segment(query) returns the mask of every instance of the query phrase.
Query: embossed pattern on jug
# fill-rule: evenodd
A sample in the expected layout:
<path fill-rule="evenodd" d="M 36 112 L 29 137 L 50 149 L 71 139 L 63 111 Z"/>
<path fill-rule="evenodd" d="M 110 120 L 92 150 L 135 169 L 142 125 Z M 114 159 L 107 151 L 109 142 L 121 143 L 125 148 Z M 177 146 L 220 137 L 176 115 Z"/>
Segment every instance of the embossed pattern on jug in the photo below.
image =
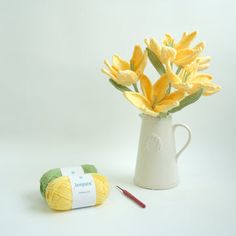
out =
<path fill-rule="evenodd" d="M 151 151 L 160 151 L 161 149 L 162 144 L 161 139 L 157 134 L 153 133 L 152 132 L 151 136 L 148 137 L 146 141 L 146 150 L 150 152 Z"/>

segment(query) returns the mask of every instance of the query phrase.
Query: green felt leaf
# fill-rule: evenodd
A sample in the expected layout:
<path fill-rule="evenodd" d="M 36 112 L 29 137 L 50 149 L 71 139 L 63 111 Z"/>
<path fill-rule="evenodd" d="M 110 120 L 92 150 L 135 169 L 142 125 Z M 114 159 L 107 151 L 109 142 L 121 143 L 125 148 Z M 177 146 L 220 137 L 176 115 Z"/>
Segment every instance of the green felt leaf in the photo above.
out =
<path fill-rule="evenodd" d="M 115 80 L 109 79 L 110 82 L 114 87 L 122 92 L 128 91 L 132 91 L 132 90 L 125 86 L 119 84 L 114 81 Z"/>
<path fill-rule="evenodd" d="M 166 72 L 165 68 L 157 56 L 148 48 L 147 49 L 148 57 L 155 69 L 157 70 L 160 75 L 164 74 Z"/>
<path fill-rule="evenodd" d="M 201 96 L 203 92 L 203 89 L 202 88 L 200 89 L 196 92 L 186 97 L 180 102 L 179 106 L 174 108 L 169 111 L 171 113 L 173 113 L 179 111 L 185 107 L 197 101 Z"/>

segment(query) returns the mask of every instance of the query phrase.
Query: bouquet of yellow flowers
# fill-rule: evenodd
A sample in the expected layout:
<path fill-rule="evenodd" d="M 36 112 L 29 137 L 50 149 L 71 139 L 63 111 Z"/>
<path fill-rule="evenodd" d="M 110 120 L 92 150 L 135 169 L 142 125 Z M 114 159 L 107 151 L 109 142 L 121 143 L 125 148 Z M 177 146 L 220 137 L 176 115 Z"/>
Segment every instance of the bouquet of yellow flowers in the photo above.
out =
<path fill-rule="evenodd" d="M 213 77 L 209 74 L 200 72 L 209 67 L 210 56 L 200 56 L 205 47 L 204 41 L 191 48 L 190 44 L 196 38 L 197 32 L 188 33 L 184 32 L 179 42 L 175 42 L 174 38 L 170 34 L 166 34 L 160 45 L 155 38 L 145 39 L 146 48 L 144 51 L 139 44 L 135 46 L 130 61 L 126 61 L 116 54 L 112 58 L 112 65 L 105 59 L 106 69 L 101 69 L 109 78 L 109 80 L 114 87 L 121 91 L 128 100 L 145 114 L 155 117 L 159 116 L 164 117 L 171 113 L 178 111 L 198 100 L 202 95 L 207 96 L 215 93 L 220 90 L 220 87 L 212 82 Z M 152 84 L 150 80 L 144 72 L 148 59 L 160 75 L 159 79 Z"/>

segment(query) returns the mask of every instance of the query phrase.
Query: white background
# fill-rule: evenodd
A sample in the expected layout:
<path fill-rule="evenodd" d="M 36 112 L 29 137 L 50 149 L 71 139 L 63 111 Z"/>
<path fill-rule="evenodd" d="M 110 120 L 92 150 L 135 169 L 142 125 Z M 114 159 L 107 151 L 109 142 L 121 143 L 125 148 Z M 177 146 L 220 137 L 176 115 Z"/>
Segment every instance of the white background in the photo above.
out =
<path fill-rule="evenodd" d="M 0 2 L 0 64 L 0 162 L 1 188 L 0 231 L 1 235 L 86 235 L 99 234 L 128 235 L 217 235 L 235 235 L 236 211 L 236 198 L 235 123 L 236 117 L 234 95 L 236 85 L 235 70 L 236 39 L 235 24 L 236 20 L 235 11 L 236 5 L 233 0 L 212 1 L 208 0 L 189 1 L 185 0 L 173 1 L 168 0 L 114 1 L 103 0 L 99 1 L 55 1 L 9 0 Z M 174 122 L 183 122 L 191 127 L 193 135 L 192 143 L 182 155 L 179 163 L 181 182 L 177 188 L 165 191 L 152 191 L 141 189 L 133 185 L 132 181 L 138 142 L 140 123 L 139 112 L 123 98 L 119 91 L 113 88 L 101 72 L 104 58 L 111 59 L 112 54 L 118 54 L 127 59 L 131 56 L 134 44 L 139 43 L 144 47 L 143 39 L 147 37 L 155 37 L 160 41 L 167 31 L 176 38 L 180 38 L 183 31 L 199 30 L 199 35 L 196 41 L 204 40 L 207 44 L 205 53 L 213 58 L 209 72 L 213 74 L 215 82 L 222 86 L 222 91 L 214 96 L 204 97 L 197 103 L 174 115 Z M 82 163 L 93 163 L 111 181 L 111 193 L 104 206 L 61 213 L 56 213 L 47 208 L 39 193 L 39 179 L 43 172 L 54 167 L 78 165 Z M 123 197 L 115 188 L 116 183 L 123 186 L 141 198 L 148 206 L 145 210 L 140 209 Z M 177 132 L 177 145 L 183 145 L 185 138 L 185 133 Z M 148 65 L 147 74 L 155 80 L 157 75 L 152 67 Z"/>

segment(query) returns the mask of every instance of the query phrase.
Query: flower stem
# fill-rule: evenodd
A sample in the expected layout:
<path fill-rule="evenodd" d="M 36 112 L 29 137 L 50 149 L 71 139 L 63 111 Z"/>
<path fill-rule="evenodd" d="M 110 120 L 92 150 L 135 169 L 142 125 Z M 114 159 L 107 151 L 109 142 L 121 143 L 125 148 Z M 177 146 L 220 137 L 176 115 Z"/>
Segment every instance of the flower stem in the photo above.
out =
<path fill-rule="evenodd" d="M 138 88 L 136 83 L 133 84 L 133 85 L 135 92 L 139 92 Z"/>
<path fill-rule="evenodd" d="M 178 75 L 182 68 L 180 67 L 178 67 L 176 73 Z"/>
<path fill-rule="evenodd" d="M 171 90 L 171 83 L 169 83 L 166 93 L 169 94 L 170 94 Z"/>

